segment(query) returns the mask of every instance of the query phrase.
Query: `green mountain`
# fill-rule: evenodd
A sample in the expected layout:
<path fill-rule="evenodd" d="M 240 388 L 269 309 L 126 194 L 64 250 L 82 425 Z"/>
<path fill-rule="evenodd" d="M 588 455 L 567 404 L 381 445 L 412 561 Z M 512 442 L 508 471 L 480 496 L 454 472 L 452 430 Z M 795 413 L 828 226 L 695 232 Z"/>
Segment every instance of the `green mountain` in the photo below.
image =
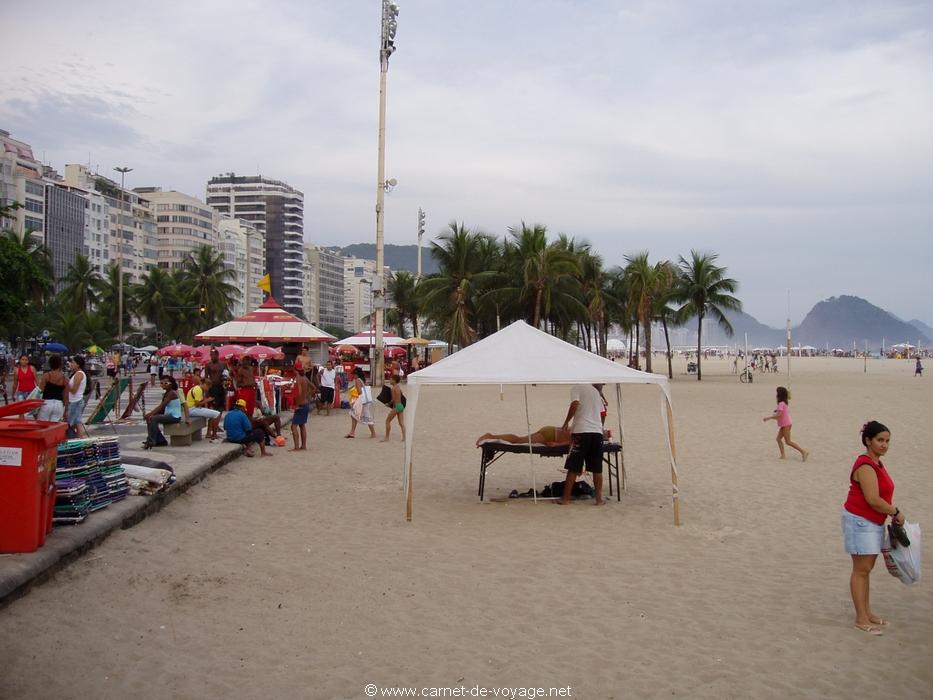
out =
<path fill-rule="evenodd" d="M 384 249 L 384 262 L 394 271 L 405 270 L 417 274 L 417 245 L 401 245 L 385 244 Z M 361 243 L 351 245 L 341 248 L 329 248 L 333 250 L 337 250 L 343 255 L 372 260 L 376 260 L 376 244 Z M 422 274 L 426 275 L 438 272 L 439 268 L 430 253 L 430 248 L 422 246 Z"/>

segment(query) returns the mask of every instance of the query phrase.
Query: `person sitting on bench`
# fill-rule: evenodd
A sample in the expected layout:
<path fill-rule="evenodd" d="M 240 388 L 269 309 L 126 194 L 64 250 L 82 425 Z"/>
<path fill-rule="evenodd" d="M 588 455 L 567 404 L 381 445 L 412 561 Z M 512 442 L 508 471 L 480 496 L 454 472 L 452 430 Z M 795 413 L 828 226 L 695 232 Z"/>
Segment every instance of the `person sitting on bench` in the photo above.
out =
<path fill-rule="evenodd" d="M 186 421 L 191 422 L 187 415 L 187 405 L 183 405 L 178 393 L 178 386 L 176 380 L 168 375 L 163 375 L 161 385 L 164 392 L 161 402 L 151 411 L 144 415 L 147 424 L 148 438 L 142 443 L 145 449 L 156 448 L 169 445 L 161 431 L 161 424 L 175 424 L 181 422 L 183 415 Z"/>
<path fill-rule="evenodd" d="M 211 379 L 202 376 L 199 383 L 193 386 L 187 394 L 186 401 L 189 416 L 207 418 L 207 437 L 211 442 L 218 438 L 216 430 L 219 424 L 217 419 L 221 416 L 221 412 L 210 407 L 213 402 L 211 391 Z"/>
<path fill-rule="evenodd" d="M 571 438 L 570 431 L 557 426 L 542 426 L 529 435 L 499 434 L 485 433 L 478 438 L 476 445 L 479 446 L 482 441 L 496 441 L 514 444 L 543 444 L 549 446 L 569 445 Z"/>
<path fill-rule="evenodd" d="M 252 458 L 255 454 L 250 446 L 258 444 L 262 456 L 272 456 L 265 450 L 264 437 L 264 431 L 253 427 L 249 418 L 244 411 L 248 403 L 243 399 L 237 399 L 234 403 L 232 409 L 224 418 L 224 429 L 227 442 L 240 444 L 246 447 L 245 455 Z"/>

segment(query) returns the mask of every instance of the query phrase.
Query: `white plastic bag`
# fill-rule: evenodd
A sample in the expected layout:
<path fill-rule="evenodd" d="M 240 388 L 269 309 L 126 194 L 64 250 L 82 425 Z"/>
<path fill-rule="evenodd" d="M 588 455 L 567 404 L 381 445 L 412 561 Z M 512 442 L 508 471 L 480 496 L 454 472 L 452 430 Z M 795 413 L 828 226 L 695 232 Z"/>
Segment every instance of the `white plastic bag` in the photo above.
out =
<path fill-rule="evenodd" d="M 915 523 L 905 522 L 904 528 L 910 541 L 910 546 L 906 547 L 890 540 L 887 530 L 885 528 L 885 538 L 882 553 L 888 572 L 900 580 L 906 585 L 912 585 L 921 579 L 921 530 L 919 524 Z"/>

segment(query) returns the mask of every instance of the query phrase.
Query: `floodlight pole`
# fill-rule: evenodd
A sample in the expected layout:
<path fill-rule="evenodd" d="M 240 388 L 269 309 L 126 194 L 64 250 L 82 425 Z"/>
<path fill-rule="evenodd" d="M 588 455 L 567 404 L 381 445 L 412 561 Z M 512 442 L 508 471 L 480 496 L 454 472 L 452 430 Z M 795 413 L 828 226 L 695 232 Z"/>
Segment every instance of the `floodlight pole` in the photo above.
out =
<path fill-rule="evenodd" d="M 121 362 L 122 360 L 122 354 L 125 350 L 123 319 L 123 268 L 124 258 L 123 254 L 124 234 L 123 220 L 125 201 L 125 174 L 134 169 L 123 166 L 118 166 L 113 169 L 121 174 L 121 202 L 120 213 L 118 269 L 118 335 L 121 347 Z"/>
<path fill-rule="evenodd" d="M 376 272 L 372 289 L 375 320 L 375 357 L 371 357 L 372 383 L 374 387 L 382 385 L 384 379 L 383 362 L 383 335 L 385 300 L 384 259 L 384 195 L 389 186 L 385 177 L 385 132 L 386 86 L 389 57 L 395 50 L 394 39 L 397 25 L 398 7 L 392 0 L 383 0 L 382 5 L 380 57 L 380 85 L 379 102 L 377 196 L 376 207 Z"/>

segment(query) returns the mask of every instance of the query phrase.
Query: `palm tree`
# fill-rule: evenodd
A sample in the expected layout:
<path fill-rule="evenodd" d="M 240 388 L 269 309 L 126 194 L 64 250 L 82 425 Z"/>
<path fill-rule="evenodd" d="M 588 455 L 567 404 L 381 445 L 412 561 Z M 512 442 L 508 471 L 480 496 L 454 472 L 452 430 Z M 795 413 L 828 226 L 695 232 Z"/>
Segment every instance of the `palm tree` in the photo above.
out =
<path fill-rule="evenodd" d="M 31 260 L 31 269 L 24 280 L 25 288 L 21 289 L 29 300 L 38 305 L 46 304 L 52 293 L 54 286 L 54 273 L 50 249 L 38 238 L 32 235 L 32 231 L 28 231 L 21 237 L 13 231 L 7 230 L 2 233 L 7 240 L 22 256 Z"/>
<path fill-rule="evenodd" d="M 189 254 L 185 261 L 182 278 L 184 286 L 178 291 L 193 300 L 196 306 L 207 309 L 203 315 L 205 321 L 211 326 L 230 319 L 232 315 L 233 301 L 239 298 L 240 290 L 230 281 L 235 280 L 236 274 L 234 270 L 225 266 L 222 253 L 208 246 L 201 246 Z"/>
<path fill-rule="evenodd" d="M 109 331 L 115 335 L 118 327 L 118 298 L 121 276 L 117 261 L 112 261 L 107 266 L 101 283 L 98 301 L 98 310 L 107 321 Z M 131 299 L 131 292 L 130 279 L 128 275 L 122 275 L 123 297 L 124 301 Z M 123 322 L 124 328 L 129 328 L 131 317 L 130 308 L 131 304 L 123 303 Z"/>
<path fill-rule="evenodd" d="M 738 289 L 738 281 L 725 277 L 726 269 L 715 264 L 719 256 L 714 253 L 702 253 L 691 249 L 691 259 L 679 258 L 680 275 L 678 288 L 672 299 L 683 305 L 676 311 L 677 318 L 683 322 L 694 316 L 698 318 L 697 363 L 697 380 L 701 381 L 702 327 L 704 318 L 708 315 L 716 319 L 719 325 L 729 336 L 733 335 L 733 328 L 723 312 L 727 310 L 741 311 L 742 303 L 732 295 Z"/>
<path fill-rule="evenodd" d="M 406 321 L 411 323 L 414 337 L 419 335 L 418 316 L 420 311 L 417 292 L 417 286 L 414 275 L 407 271 L 397 271 L 388 279 L 387 292 L 394 302 L 399 318 L 399 335 L 404 338 L 404 326 Z"/>
<path fill-rule="evenodd" d="M 440 270 L 438 274 L 423 279 L 419 285 L 422 303 L 425 313 L 440 324 L 450 344 L 468 345 L 476 340 L 476 305 L 478 292 L 497 272 L 484 268 L 480 252 L 487 234 L 471 231 L 462 224 L 454 221 L 449 224 L 450 230 L 438 237 L 442 243 L 432 242 L 430 251 L 438 263 Z"/>
<path fill-rule="evenodd" d="M 89 337 L 89 344 L 95 344 L 104 348 L 108 348 L 116 342 L 116 339 L 109 329 L 108 319 L 98 312 L 85 315 L 83 328 Z"/>
<path fill-rule="evenodd" d="M 636 322 L 641 324 L 645 343 L 646 372 L 652 372 L 651 324 L 653 316 L 653 298 L 657 281 L 656 269 L 648 261 L 649 251 L 643 251 L 634 255 L 626 255 L 625 259 L 627 264 L 624 271 L 634 306 Z"/>
<path fill-rule="evenodd" d="M 101 277 L 90 264 L 88 258 L 79 254 L 70 266 L 63 281 L 62 297 L 75 310 L 84 313 L 88 312 L 97 305 L 103 281 Z"/>
<path fill-rule="evenodd" d="M 50 329 L 53 337 L 58 341 L 64 343 L 70 351 L 75 352 L 89 345 L 92 341 L 90 334 L 86 331 L 84 314 L 67 308 L 59 310 L 53 319 Z"/>
<path fill-rule="evenodd" d="M 159 331 L 168 332 L 170 324 L 169 319 L 174 316 L 179 306 L 185 306 L 178 303 L 174 277 L 166 269 L 159 267 L 153 267 L 143 278 L 141 283 L 135 286 L 133 292 L 136 303 L 136 314 L 145 319 Z"/>
<path fill-rule="evenodd" d="M 669 330 L 669 323 L 676 322 L 675 311 L 669 305 L 672 300 L 677 288 L 679 275 L 677 267 L 669 261 L 662 261 L 656 265 L 658 275 L 654 301 L 653 316 L 662 323 L 667 351 L 668 377 L 673 379 L 672 362 L 672 355 L 670 347 Z"/>

